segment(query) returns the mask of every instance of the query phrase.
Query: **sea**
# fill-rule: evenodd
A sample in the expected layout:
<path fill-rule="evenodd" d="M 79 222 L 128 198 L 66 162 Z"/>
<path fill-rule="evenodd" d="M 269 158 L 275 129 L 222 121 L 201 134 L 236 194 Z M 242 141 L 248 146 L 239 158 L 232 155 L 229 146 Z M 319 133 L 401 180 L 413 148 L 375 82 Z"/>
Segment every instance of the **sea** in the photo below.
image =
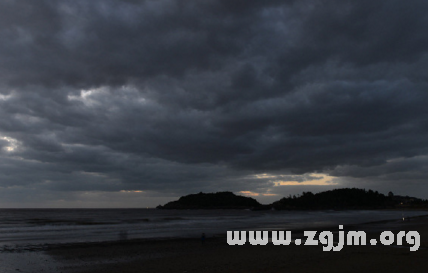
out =
<path fill-rule="evenodd" d="M 96 242 L 150 238 L 166 239 L 171 238 L 200 238 L 201 234 L 205 233 L 207 237 L 221 235 L 225 236 L 228 230 L 287 230 L 329 227 L 339 225 L 351 225 L 386 220 L 400 220 L 404 218 L 428 214 L 426 211 L 354 210 L 348 211 L 269 211 L 231 210 L 169 210 L 147 209 L 0 209 L 0 252 L 7 252 L 41 248 L 47 245 L 55 244 Z"/>

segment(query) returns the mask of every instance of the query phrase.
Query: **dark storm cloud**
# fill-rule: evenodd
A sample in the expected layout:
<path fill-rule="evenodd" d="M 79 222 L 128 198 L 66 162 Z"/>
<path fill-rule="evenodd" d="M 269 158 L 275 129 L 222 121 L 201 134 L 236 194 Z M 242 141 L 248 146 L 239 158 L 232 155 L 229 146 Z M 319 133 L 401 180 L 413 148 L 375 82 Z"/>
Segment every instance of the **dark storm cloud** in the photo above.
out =
<path fill-rule="evenodd" d="M 427 1 L 344 1 L 336 2 L 310 1 L 50 1 L 1 1 L 0 6 L 0 148 L 1 188 L 18 187 L 60 191 L 95 191 L 146 190 L 182 193 L 198 190 L 214 191 L 221 190 L 269 192 L 273 179 L 255 179 L 255 174 L 268 173 L 299 182 L 317 179 L 307 173 L 321 172 L 355 181 L 365 178 L 375 185 L 389 179 L 399 183 L 407 178 L 420 184 L 426 175 L 423 162 L 428 152 L 428 80 L 425 72 L 428 65 L 428 19 L 424 13 L 428 6 Z"/>
<path fill-rule="evenodd" d="M 9 68 L 3 80 L 18 85 L 31 83 L 42 84 L 60 84 L 86 86 L 127 83 L 130 79 L 145 79 L 159 74 L 178 77 L 190 69 L 218 69 L 234 56 L 239 55 L 252 37 L 253 32 L 251 24 L 253 24 L 255 8 L 250 5 L 211 1 L 201 4 L 188 1 L 41 1 L 37 3 L 26 1 L 18 3 L 6 1 L 2 5 L 2 58 Z M 244 5 L 246 9 L 237 8 Z"/>

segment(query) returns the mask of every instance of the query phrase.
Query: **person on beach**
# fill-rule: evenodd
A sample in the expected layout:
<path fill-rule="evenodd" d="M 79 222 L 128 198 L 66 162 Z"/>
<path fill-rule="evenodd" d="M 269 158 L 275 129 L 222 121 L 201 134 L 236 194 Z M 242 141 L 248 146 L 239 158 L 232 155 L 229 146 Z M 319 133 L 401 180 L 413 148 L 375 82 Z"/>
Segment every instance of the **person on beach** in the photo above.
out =
<path fill-rule="evenodd" d="M 205 242 L 205 233 L 202 233 L 201 238 L 201 244 L 203 245 Z"/>

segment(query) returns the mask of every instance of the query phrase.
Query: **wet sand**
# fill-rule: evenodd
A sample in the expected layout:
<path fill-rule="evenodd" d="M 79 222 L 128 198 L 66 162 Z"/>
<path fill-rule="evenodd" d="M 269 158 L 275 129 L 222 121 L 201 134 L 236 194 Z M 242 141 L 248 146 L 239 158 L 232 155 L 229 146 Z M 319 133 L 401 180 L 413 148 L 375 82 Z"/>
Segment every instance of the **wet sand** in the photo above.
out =
<path fill-rule="evenodd" d="M 50 256 L 40 251 L 27 251 L 23 252 L 12 252 L 0 253 L 0 273 L 33 273 L 37 272 L 50 273 L 56 273 L 61 272 L 61 268 L 63 267 L 62 263 L 56 260 Z"/>
<path fill-rule="evenodd" d="M 321 245 L 315 246 L 292 245 L 286 246 L 276 246 L 270 243 L 265 246 L 254 246 L 247 244 L 243 246 L 229 246 L 225 237 L 207 238 L 204 244 L 198 239 L 142 240 L 96 244 L 70 245 L 50 249 L 46 253 L 62 264 L 58 269 L 63 272 L 89 273 L 130 272 L 360 272 L 428 272 L 428 217 L 419 217 L 406 221 L 394 221 L 368 224 L 349 227 L 345 226 L 345 230 L 367 230 L 367 242 L 372 238 L 379 238 L 380 231 L 391 230 L 396 234 L 399 230 L 417 230 L 421 237 L 421 246 L 418 251 L 414 252 L 409 251 L 409 246 L 396 247 L 379 245 L 375 246 L 344 246 L 340 252 L 324 252 Z M 335 231 L 333 229 L 322 229 Z"/>

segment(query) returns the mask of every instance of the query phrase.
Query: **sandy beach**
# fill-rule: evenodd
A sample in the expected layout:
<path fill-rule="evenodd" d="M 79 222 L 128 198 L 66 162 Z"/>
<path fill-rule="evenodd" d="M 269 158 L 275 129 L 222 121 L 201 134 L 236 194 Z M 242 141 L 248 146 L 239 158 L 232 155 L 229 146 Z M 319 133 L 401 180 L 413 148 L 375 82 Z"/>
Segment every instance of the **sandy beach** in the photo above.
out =
<path fill-rule="evenodd" d="M 321 245 L 315 246 L 294 245 L 284 246 L 276 246 L 270 243 L 264 246 L 253 246 L 248 243 L 242 246 L 229 246 L 225 237 L 209 237 L 203 245 L 199 239 L 141 240 L 95 244 L 80 244 L 54 247 L 45 252 L 61 264 L 58 270 L 65 272 L 87 273 L 132 272 L 376 272 L 428 272 L 428 264 L 426 260 L 428 252 L 428 217 L 418 217 L 405 221 L 392 221 L 359 225 L 345 228 L 345 230 L 367 230 L 367 239 L 378 238 L 381 230 L 391 230 L 396 234 L 399 230 L 407 231 L 414 230 L 418 231 L 421 237 L 421 246 L 418 251 L 413 252 L 409 251 L 409 246 L 396 247 L 392 246 L 349 246 L 345 245 L 340 252 L 324 252 Z M 332 229 L 323 229 L 334 231 L 333 226 Z"/>

